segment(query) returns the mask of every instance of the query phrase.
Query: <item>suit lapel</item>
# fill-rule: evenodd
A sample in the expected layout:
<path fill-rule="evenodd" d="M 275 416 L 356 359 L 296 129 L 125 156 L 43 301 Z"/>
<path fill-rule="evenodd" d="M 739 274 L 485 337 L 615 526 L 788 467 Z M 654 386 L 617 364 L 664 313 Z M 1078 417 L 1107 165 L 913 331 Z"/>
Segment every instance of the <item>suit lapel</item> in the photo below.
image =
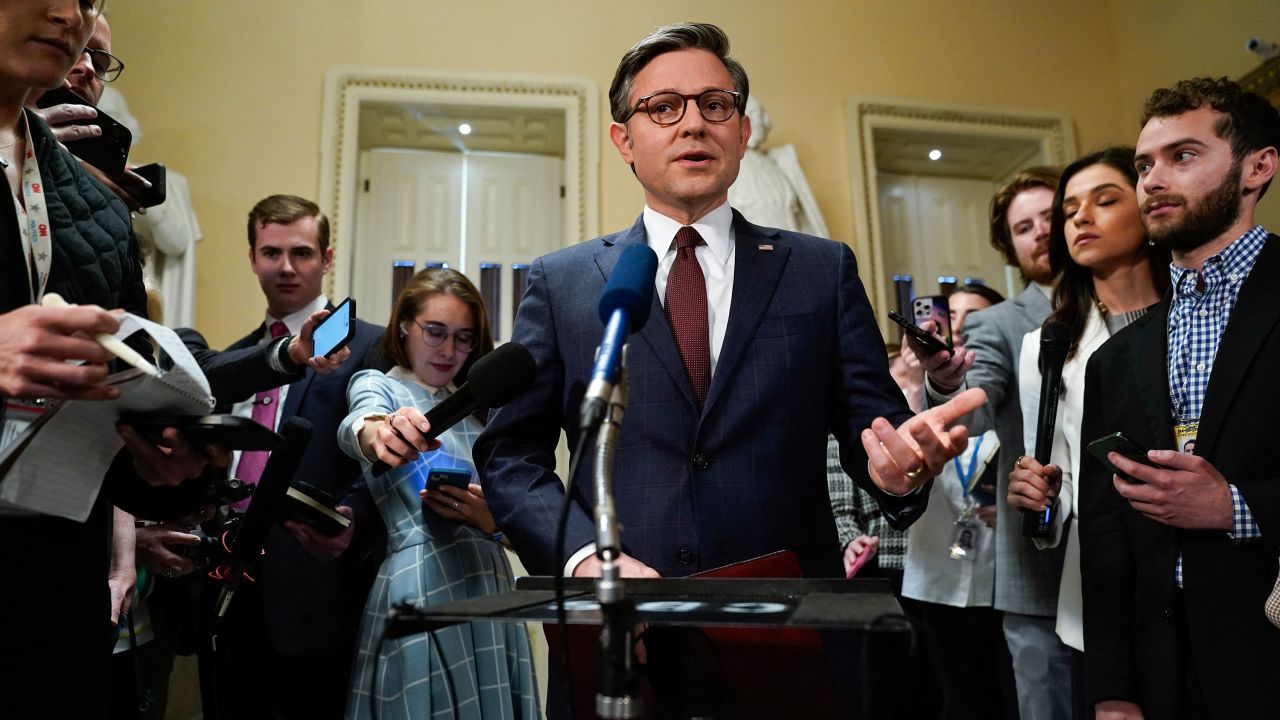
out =
<path fill-rule="evenodd" d="M 1135 356 L 1128 369 L 1137 390 L 1136 394 L 1148 419 L 1150 428 L 1157 442 L 1163 446 L 1172 443 L 1173 436 L 1171 412 L 1169 405 L 1168 362 L 1167 349 L 1168 345 L 1167 322 L 1171 296 L 1167 293 L 1165 298 L 1149 313 L 1135 321 L 1130 345 Z M 1125 428 L 1115 428 L 1121 431 Z"/>
<path fill-rule="evenodd" d="M 711 408 L 727 384 L 773 298 L 789 255 L 790 247 L 781 242 L 779 231 L 760 228 L 748 222 L 734 209 L 735 249 L 734 274 L 729 322 L 715 369 L 704 410 Z M 761 249 L 762 243 L 772 249 L 768 250 Z"/>
<path fill-rule="evenodd" d="M 683 394 L 687 402 L 694 404 L 693 390 L 670 328 L 664 309 L 655 291 L 651 300 L 650 315 L 644 327 L 632 337 L 647 345 Z M 647 244 L 647 237 L 642 214 L 631 229 L 621 236 L 616 243 L 604 243 L 595 254 L 595 261 L 606 282 L 610 276 L 623 249 L 632 244 Z"/>
<path fill-rule="evenodd" d="M 1280 319 L 1280 308 L 1273 279 L 1280 270 L 1280 239 L 1273 235 L 1268 240 L 1241 289 L 1220 343 L 1206 391 L 1197 438 L 1197 455 L 1208 456 L 1213 451 L 1218 432 L 1248 369 L 1252 364 L 1262 344 L 1271 334 Z"/>

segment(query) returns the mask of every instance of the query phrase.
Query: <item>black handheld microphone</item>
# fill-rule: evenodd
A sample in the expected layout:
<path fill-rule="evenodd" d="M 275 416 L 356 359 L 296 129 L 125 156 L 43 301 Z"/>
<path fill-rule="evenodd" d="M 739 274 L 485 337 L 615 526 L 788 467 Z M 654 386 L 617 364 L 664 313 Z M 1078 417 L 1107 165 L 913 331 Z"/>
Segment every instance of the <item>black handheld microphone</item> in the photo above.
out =
<path fill-rule="evenodd" d="M 537 372 L 536 362 L 529 351 L 520 343 L 508 342 L 479 359 L 470 370 L 468 380 L 451 395 L 427 412 L 425 416 L 431 427 L 424 437 L 428 440 L 432 440 L 480 409 L 499 407 L 507 403 L 533 383 Z M 376 477 L 391 469 L 384 461 L 376 461 L 371 470 Z"/>
<path fill-rule="evenodd" d="M 653 250 L 646 245 L 629 245 L 621 254 L 603 290 L 598 307 L 599 318 L 605 325 L 605 332 L 597 351 L 590 381 L 580 407 L 580 426 L 585 432 L 599 425 L 603 418 L 622 367 L 622 357 L 628 334 L 639 331 L 646 323 L 651 310 L 658 259 Z"/>
<path fill-rule="evenodd" d="M 257 563 L 269 531 L 280 515 L 278 510 L 290 486 L 311 438 L 314 426 L 306 419 L 296 416 L 285 420 L 278 433 L 283 437 L 283 445 L 271 452 L 250 501 L 229 548 L 229 567 L 223 579 L 224 585 L 217 605 L 217 618 L 223 618 L 236 590 L 242 581 L 246 569 L 251 568 Z"/>
<path fill-rule="evenodd" d="M 1067 324 L 1056 321 L 1046 321 L 1041 330 L 1040 367 L 1042 378 L 1034 455 L 1036 461 L 1042 465 L 1050 464 L 1058 403 L 1061 387 L 1062 369 L 1071 345 L 1071 329 Z M 1056 505 L 1051 504 L 1042 512 L 1022 509 L 1022 536 L 1035 538 L 1046 538 L 1050 537 Z"/>

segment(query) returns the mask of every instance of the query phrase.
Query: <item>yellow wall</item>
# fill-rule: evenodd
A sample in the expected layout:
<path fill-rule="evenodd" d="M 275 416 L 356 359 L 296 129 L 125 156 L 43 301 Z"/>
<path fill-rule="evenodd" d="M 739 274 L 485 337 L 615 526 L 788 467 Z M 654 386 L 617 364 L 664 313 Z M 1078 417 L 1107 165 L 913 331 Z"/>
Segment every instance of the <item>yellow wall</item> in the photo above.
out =
<path fill-rule="evenodd" d="M 1067 114 L 1076 125 L 1080 150 L 1135 139 L 1136 106 L 1151 87 L 1192 71 L 1238 75 L 1253 65 L 1240 46 L 1254 32 L 1280 41 L 1275 2 L 1230 3 L 1223 20 L 1198 0 L 1087 0 L 1037 3 L 983 0 L 962 3 L 861 0 L 780 3 L 760 0 L 651 1 L 646 3 L 490 0 L 448 3 L 419 0 L 116 0 L 110 9 L 115 48 L 129 66 L 119 85 L 146 132 L 135 159 L 163 161 L 188 176 L 205 239 L 199 247 L 197 323 L 216 345 L 231 341 L 260 320 L 263 302 L 246 264 L 245 213 L 258 198 L 280 191 L 318 197 L 320 116 L 325 71 L 335 64 L 409 65 L 428 68 L 588 76 L 601 89 L 601 119 L 608 117 L 605 93 L 618 55 L 655 25 L 689 19 L 713 21 L 726 29 L 775 125 L 769 144 L 793 143 L 835 239 L 853 242 L 853 226 L 843 107 L 850 95 L 873 95 L 982 107 Z M 628 226 L 641 207 L 641 194 L 629 172 L 608 144 L 601 151 L 601 231 Z M 1215 34 L 1212 44 L 1197 42 L 1206 30 Z"/>

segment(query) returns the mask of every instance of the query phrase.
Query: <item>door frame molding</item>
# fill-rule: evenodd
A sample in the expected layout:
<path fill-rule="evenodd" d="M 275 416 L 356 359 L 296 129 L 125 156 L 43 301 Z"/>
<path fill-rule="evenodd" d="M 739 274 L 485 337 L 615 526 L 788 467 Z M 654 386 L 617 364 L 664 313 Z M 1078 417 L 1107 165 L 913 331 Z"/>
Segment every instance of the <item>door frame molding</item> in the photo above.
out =
<path fill-rule="evenodd" d="M 851 172 L 854 225 L 854 249 L 860 263 L 869 269 L 860 274 L 874 308 L 883 311 L 891 307 L 890 289 L 884 281 L 884 255 L 878 203 L 877 165 L 874 148 L 874 134 L 877 129 L 903 129 L 1037 141 L 1047 162 L 1061 166 L 1076 156 L 1076 150 L 1073 125 L 1066 115 L 968 107 L 871 96 L 853 96 L 846 102 L 846 134 Z M 876 313 L 886 337 L 889 323 L 881 311 Z"/>
<path fill-rule="evenodd" d="M 335 269 L 327 275 L 326 290 L 330 297 L 345 297 L 350 291 L 356 231 L 355 216 L 360 150 L 358 143 L 361 104 L 368 102 L 396 102 L 453 105 L 561 109 L 565 114 L 565 194 L 568 210 L 564 228 L 565 246 L 599 234 L 599 104 L 597 86 L 586 77 L 450 71 L 398 67 L 343 65 L 333 67 L 326 73 L 320 153 L 321 157 L 320 202 L 328 209 Z"/>

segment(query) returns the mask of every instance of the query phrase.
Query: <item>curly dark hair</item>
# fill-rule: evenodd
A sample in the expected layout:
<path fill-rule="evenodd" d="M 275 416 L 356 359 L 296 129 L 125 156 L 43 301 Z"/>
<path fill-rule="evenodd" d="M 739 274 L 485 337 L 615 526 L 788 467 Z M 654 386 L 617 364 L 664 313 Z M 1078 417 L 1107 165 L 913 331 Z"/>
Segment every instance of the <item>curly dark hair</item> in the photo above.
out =
<path fill-rule="evenodd" d="M 990 209 L 991 246 L 1001 253 L 1007 265 L 1020 269 L 1019 263 L 1008 224 L 1008 210 L 1014 199 L 1022 192 L 1035 188 L 1042 187 L 1052 191 L 1056 190 L 1059 184 L 1060 170 L 1046 166 L 1036 166 L 1022 170 L 1008 183 L 1000 188 L 993 196 Z"/>
<path fill-rule="evenodd" d="M 1230 143 L 1234 159 L 1239 162 L 1247 153 L 1268 147 L 1280 148 L 1280 111 L 1261 96 L 1244 90 L 1239 84 L 1226 77 L 1214 78 L 1201 77 L 1180 81 L 1172 87 L 1155 90 L 1146 101 L 1141 122 L 1143 128 L 1152 118 L 1177 116 L 1206 106 L 1222 114 L 1215 127 L 1216 135 Z M 1259 198 L 1263 196 L 1269 186 L 1270 181 L 1260 189 Z"/>

